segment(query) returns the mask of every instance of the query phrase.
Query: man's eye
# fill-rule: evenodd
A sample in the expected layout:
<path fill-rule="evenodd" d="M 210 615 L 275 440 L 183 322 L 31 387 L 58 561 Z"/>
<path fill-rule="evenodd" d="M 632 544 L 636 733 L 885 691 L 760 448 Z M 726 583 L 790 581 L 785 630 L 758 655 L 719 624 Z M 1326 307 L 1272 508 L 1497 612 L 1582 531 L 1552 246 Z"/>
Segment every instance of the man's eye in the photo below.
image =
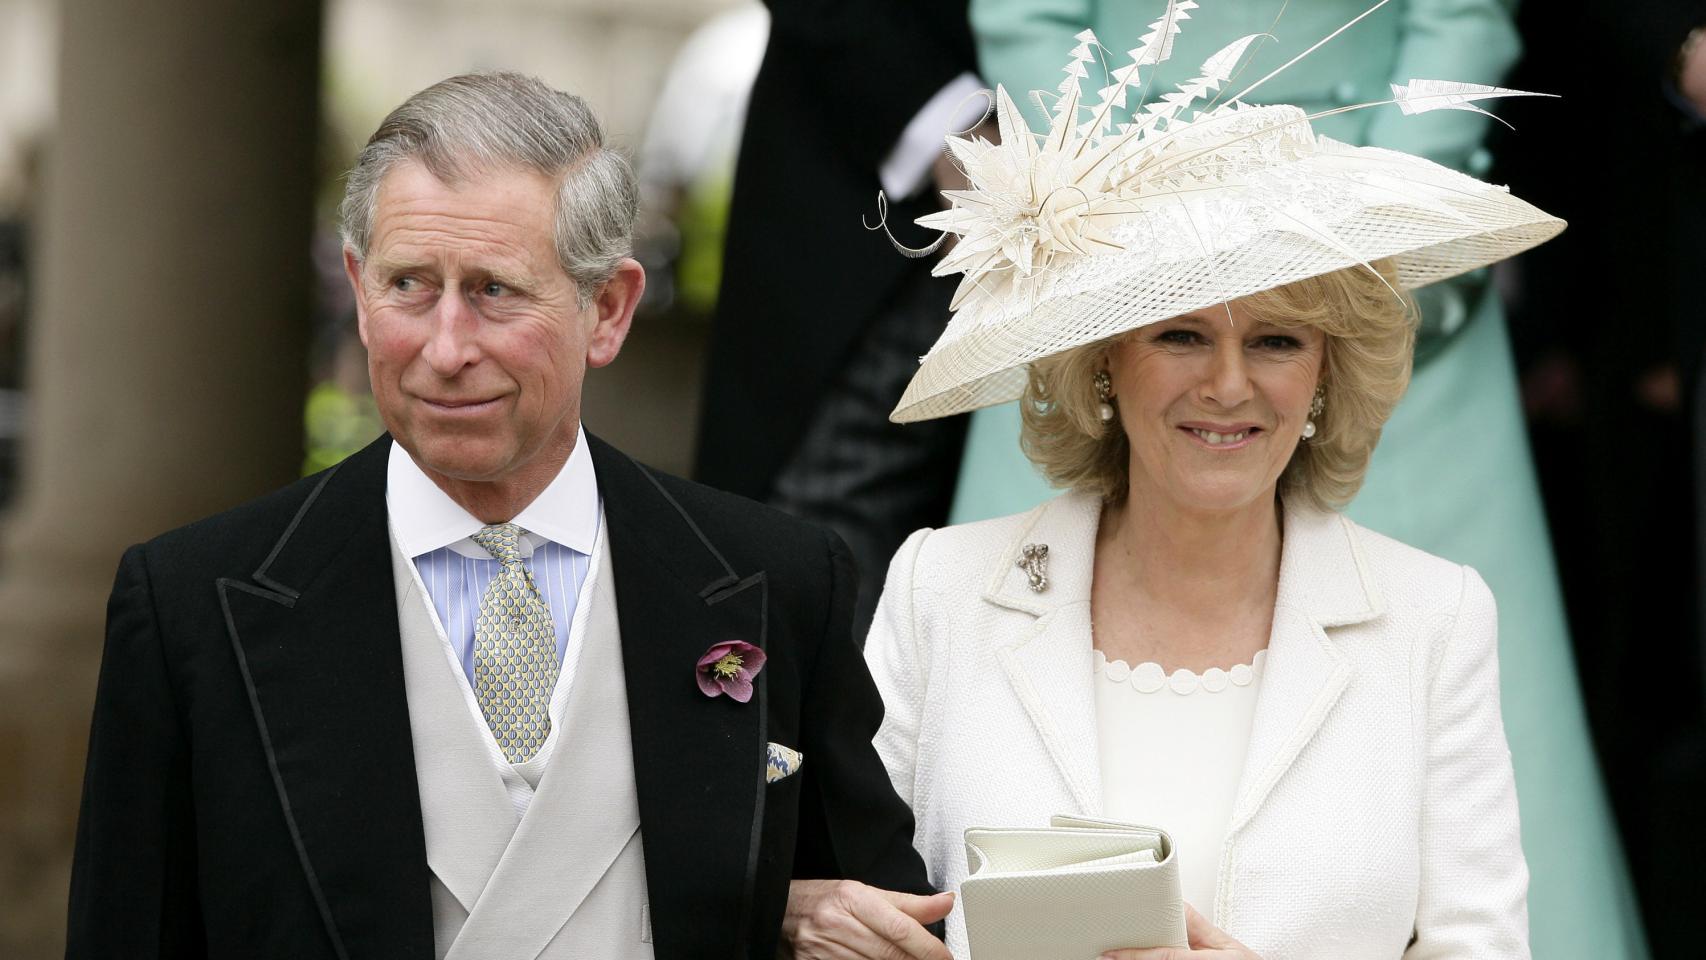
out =
<path fill-rule="evenodd" d="M 506 286 L 497 282 L 488 282 L 480 288 L 481 295 L 488 297 L 501 297 L 510 294 L 511 290 Z"/>
<path fill-rule="evenodd" d="M 406 293 L 418 291 L 420 285 L 418 280 L 411 276 L 403 276 L 397 278 L 392 281 L 393 288 L 400 292 Z"/>

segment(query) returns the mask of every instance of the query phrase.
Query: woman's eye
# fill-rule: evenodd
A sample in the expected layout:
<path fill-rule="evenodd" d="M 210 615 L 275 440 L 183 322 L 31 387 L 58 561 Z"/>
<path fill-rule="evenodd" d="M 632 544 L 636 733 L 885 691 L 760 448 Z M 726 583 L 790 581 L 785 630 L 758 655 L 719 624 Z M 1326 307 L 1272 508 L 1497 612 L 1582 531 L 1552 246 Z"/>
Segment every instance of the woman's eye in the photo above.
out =
<path fill-rule="evenodd" d="M 1284 335 L 1272 335 L 1259 338 L 1255 343 L 1260 349 L 1288 351 L 1300 349 L 1302 344 L 1297 338 Z"/>
<path fill-rule="evenodd" d="M 1200 337 L 1197 333 L 1187 330 L 1168 330 L 1160 333 L 1156 336 L 1157 342 L 1170 345 L 1191 345 L 1200 341 Z"/>

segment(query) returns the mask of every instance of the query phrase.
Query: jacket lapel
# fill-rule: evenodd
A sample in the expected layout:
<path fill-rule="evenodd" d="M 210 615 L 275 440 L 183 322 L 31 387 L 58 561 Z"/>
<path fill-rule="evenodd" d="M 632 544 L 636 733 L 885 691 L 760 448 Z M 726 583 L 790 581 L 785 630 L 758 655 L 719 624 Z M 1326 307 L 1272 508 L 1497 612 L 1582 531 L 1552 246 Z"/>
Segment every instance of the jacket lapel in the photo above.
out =
<path fill-rule="evenodd" d="M 1351 669 L 1327 633 L 1327 628 L 1363 622 L 1380 615 L 1383 603 L 1361 560 L 1355 527 L 1341 515 L 1288 506 L 1284 515 L 1284 543 L 1274 620 L 1246 758 L 1228 830 L 1229 837 L 1249 822 L 1326 719 L 1351 677 Z"/>
<path fill-rule="evenodd" d="M 260 568 L 216 581 L 234 653 L 246 684 L 262 749 L 266 750 L 287 828 L 338 957 L 433 956 L 429 883 L 398 635 L 398 621 L 386 521 L 385 482 L 389 437 L 382 438 L 322 477 Z"/>
<path fill-rule="evenodd" d="M 1084 816 L 1099 816 L 1102 805 L 1093 692 L 1093 657 L 1090 598 L 1096 532 L 1101 508 L 1095 496 L 1068 493 L 1040 505 L 987 571 L 985 597 L 989 602 L 1037 617 L 1033 627 L 1019 643 L 996 652 L 1016 694 Z M 1016 564 L 1026 544 L 1048 545 L 1047 589 L 1032 591 L 1028 575 Z"/>
<path fill-rule="evenodd" d="M 589 436 L 607 520 L 633 755 L 655 949 L 658 956 L 744 956 L 747 952 L 765 783 L 767 671 L 758 674 L 752 701 L 743 705 L 727 697 L 706 698 L 693 676 L 698 659 L 713 643 L 735 639 L 766 647 L 768 588 L 765 572 L 733 569 L 674 497 L 644 468 L 605 443 Z"/>
<path fill-rule="evenodd" d="M 1037 617 L 1032 630 L 1018 643 L 997 653 L 1015 692 L 1083 813 L 1096 816 L 1102 806 L 1094 703 L 1090 597 L 1099 504 L 1093 496 L 1065 494 L 1040 506 L 987 571 L 985 598 L 992 603 Z M 1271 631 L 1263 681 L 1229 835 L 1247 823 L 1322 724 L 1350 679 L 1350 670 L 1325 630 L 1378 617 L 1383 601 L 1364 573 L 1353 526 L 1339 515 L 1293 507 L 1285 512 L 1285 541 L 1274 621 Z M 1049 544 L 1048 589 L 1035 593 L 1017 562 L 1026 543 Z"/>

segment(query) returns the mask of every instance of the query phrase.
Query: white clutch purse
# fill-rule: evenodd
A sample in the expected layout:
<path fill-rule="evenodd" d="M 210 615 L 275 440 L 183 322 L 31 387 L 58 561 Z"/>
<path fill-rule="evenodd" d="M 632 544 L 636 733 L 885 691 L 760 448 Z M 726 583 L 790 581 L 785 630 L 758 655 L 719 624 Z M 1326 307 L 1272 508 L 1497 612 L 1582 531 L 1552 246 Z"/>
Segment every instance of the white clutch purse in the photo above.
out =
<path fill-rule="evenodd" d="M 972 960 L 1088 960 L 1109 949 L 1188 945 L 1177 860 L 1169 834 L 1157 828 L 1071 816 L 1055 816 L 1047 828 L 969 828 L 965 835 L 969 875 L 961 884 L 959 898 L 964 914 Z"/>

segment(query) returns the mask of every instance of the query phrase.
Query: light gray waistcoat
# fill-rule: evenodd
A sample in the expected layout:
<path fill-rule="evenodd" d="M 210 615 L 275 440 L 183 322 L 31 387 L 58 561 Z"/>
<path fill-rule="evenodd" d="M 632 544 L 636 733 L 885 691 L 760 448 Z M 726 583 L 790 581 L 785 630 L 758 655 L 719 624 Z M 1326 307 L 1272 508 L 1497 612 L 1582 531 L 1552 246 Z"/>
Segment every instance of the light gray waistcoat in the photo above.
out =
<path fill-rule="evenodd" d="M 491 735 L 469 710 L 463 690 L 464 681 L 445 653 L 445 641 L 412 565 L 392 542 L 404 670 L 431 886 L 437 960 L 550 960 L 595 957 L 617 960 L 650 960 L 653 956 L 622 657 L 608 545 L 602 536 L 580 603 L 590 603 L 576 671 L 556 744 L 530 805 L 520 821 L 486 742 Z"/>

